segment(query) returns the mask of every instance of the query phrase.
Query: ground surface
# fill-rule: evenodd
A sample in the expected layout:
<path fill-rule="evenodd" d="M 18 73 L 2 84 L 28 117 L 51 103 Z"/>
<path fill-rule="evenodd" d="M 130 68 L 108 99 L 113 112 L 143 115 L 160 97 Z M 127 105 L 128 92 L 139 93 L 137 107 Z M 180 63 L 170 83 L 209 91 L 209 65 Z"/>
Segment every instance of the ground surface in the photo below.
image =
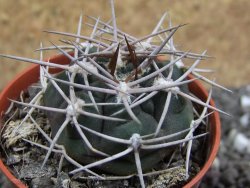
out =
<path fill-rule="evenodd" d="M 237 1 L 231 0 L 210 1 L 188 0 L 181 1 L 161 0 L 148 1 L 144 0 L 132 0 L 120 1 L 116 0 L 116 13 L 118 26 L 123 30 L 136 36 L 142 36 L 151 32 L 157 22 L 165 11 L 169 11 L 174 24 L 187 23 L 190 24 L 176 34 L 175 40 L 180 49 L 189 50 L 200 53 L 207 48 L 208 54 L 217 58 L 208 61 L 204 66 L 213 68 L 217 71 L 214 75 L 219 83 L 229 86 L 238 86 L 247 84 L 250 80 L 250 56 L 249 52 L 250 46 L 250 40 L 248 39 L 250 31 L 250 1 L 246 0 L 241 0 Z M 108 0 L 93 0 L 89 1 L 85 0 L 72 1 L 68 0 L 41 1 L 27 0 L 18 1 L 14 0 L 0 0 L 0 53 L 5 54 L 10 54 L 27 57 L 38 58 L 38 54 L 33 51 L 38 48 L 41 40 L 45 45 L 50 45 L 49 40 L 57 43 L 58 38 L 41 32 L 46 29 L 54 29 L 59 31 L 76 32 L 76 28 L 79 16 L 82 12 L 86 15 L 101 16 L 101 19 L 108 21 L 111 16 L 111 13 Z M 14 63 L 11 61 L 0 58 L 0 89 L 19 72 L 28 65 L 24 63 Z M 86 34 L 87 26 L 83 30 L 83 34 Z M 46 54 L 47 58 L 50 53 Z"/>

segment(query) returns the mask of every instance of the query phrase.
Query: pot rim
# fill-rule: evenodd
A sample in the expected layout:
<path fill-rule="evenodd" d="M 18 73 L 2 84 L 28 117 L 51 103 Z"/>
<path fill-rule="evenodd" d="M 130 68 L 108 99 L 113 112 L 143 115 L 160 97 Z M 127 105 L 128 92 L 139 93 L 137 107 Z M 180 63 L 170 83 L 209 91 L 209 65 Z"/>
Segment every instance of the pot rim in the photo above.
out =
<path fill-rule="evenodd" d="M 39 65 L 32 65 L 22 72 L 17 75 L 3 90 L 0 94 L 0 117 L 2 116 L 2 112 L 7 109 L 10 103 L 7 99 L 10 98 L 16 98 L 19 94 L 21 90 L 25 90 L 29 85 L 38 81 L 39 69 Z M 201 169 L 184 187 L 185 188 L 193 187 L 197 187 L 205 174 L 211 166 L 215 158 L 219 148 L 220 143 L 221 131 L 221 126 L 219 114 L 216 110 L 214 113 L 210 115 L 209 119 L 211 123 L 210 124 L 211 133 L 210 134 L 212 144 L 210 150 L 208 157 L 205 163 Z M 5 176 L 10 180 L 13 185 L 20 188 L 27 188 L 27 186 L 13 175 L 5 165 L 0 158 L 0 169 Z M 205 101 L 208 96 L 208 92 L 198 80 L 195 80 L 188 85 L 190 89 L 195 95 L 199 94 L 201 99 Z M 50 62 L 61 64 L 65 64 L 69 63 L 69 59 L 63 55 L 59 54 L 61 55 L 56 55 L 49 58 Z M 210 106 L 216 106 L 212 98 L 210 102 Z M 191 75 L 188 75 L 188 79 L 195 78 Z M 55 69 L 56 72 L 59 69 Z M 25 82 L 22 81 L 25 80 Z"/>
<path fill-rule="evenodd" d="M 207 159 L 205 163 L 201 169 L 184 187 L 185 188 L 194 187 L 198 187 L 202 179 L 208 170 L 209 170 L 213 163 L 214 159 L 215 159 L 219 149 L 221 136 L 221 127 L 220 116 L 218 111 L 214 111 L 211 115 L 209 119 L 210 123 L 210 139 L 212 139 L 208 142 L 212 142 L 212 143 Z M 190 91 L 194 92 L 193 91 L 198 89 L 199 87 L 199 91 L 202 96 L 203 100 L 205 101 L 209 94 L 200 81 L 196 80 L 189 85 Z M 211 97 L 209 104 L 214 107 L 215 107 L 215 103 L 213 99 Z M 189 75 L 187 79 L 193 79 L 194 77 L 193 75 Z"/>

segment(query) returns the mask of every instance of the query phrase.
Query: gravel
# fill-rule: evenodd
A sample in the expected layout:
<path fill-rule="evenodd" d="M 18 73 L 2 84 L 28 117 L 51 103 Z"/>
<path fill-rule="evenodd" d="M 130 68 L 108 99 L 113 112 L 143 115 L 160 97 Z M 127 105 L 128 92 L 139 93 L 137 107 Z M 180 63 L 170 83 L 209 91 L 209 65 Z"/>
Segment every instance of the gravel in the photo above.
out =
<path fill-rule="evenodd" d="M 241 188 L 249 187 L 250 183 L 250 153 L 247 148 L 250 144 L 246 143 L 250 143 L 250 123 L 249 119 L 250 115 L 250 108 L 248 98 L 250 98 L 250 85 L 245 87 L 240 88 L 232 89 L 233 93 L 230 93 L 215 89 L 213 93 L 213 97 L 218 108 L 219 108 L 231 114 L 232 117 L 221 115 L 222 129 L 222 138 L 219 152 L 215 161 L 211 169 L 206 175 L 203 180 L 200 187 L 205 188 L 209 188 L 213 187 L 215 188 L 234 187 Z M 242 148 L 245 144 L 246 148 Z"/>

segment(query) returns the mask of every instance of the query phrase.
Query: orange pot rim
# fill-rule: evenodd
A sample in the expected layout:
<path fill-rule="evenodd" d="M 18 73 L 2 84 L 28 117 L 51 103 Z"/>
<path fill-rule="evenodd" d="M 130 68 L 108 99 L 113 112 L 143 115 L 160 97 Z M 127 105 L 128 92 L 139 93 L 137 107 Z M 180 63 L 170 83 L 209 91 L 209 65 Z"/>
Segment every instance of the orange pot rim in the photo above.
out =
<path fill-rule="evenodd" d="M 39 65 L 31 65 L 30 67 L 19 74 L 4 88 L 0 95 L 0 117 L 3 111 L 7 109 L 10 103 L 7 98 L 18 98 L 20 91 L 24 90 L 30 85 L 38 81 L 39 73 Z M 212 143 L 208 157 L 208 158 L 201 170 L 183 187 L 188 188 L 193 187 L 197 187 L 204 176 L 211 166 L 217 154 L 219 148 L 220 142 L 221 130 L 221 126 L 219 114 L 216 110 L 214 113 L 210 115 L 209 119 L 211 123 L 210 122 L 211 134 L 211 141 Z M 15 187 L 22 188 L 27 188 L 27 186 L 13 175 L 8 168 L 0 158 L 0 169 L 2 172 Z M 198 80 L 194 80 L 189 86 L 192 93 L 196 90 L 196 95 L 199 94 L 204 101 L 209 96 L 207 91 Z M 50 62 L 61 64 L 65 64 L 69 63 L 69 59 L 62 55 L 56 55 L 50 58 L 49 57 Z M 210 103 L 211 106 L 215 106 L 214 102 L 211 98 Z M 191 79 L 194 77 L 190 74 L 187 79 Z"/>
<path fill-rule="evenodd" d="M 215 159 L 219 149 L 221 136 L 221 127 L 220 116 L 218 111 L 214 111 L 214 113 L 210 115 L 209 121 L 211 121 L 210 126 L 210 127 L 212 134 L 211 138 L 212 137 L 211 141 L 212 143 L 209 155 L 208 156 L 207 160 L 201 169 L 195 177 L 184 186 L 184 188 L 197 187 L 208 170 L 209 170 L 213 163 L 214 159 Z M 196 80 L 193 82 L 195 86 L 192 87 L 198 87 L 199 89 L 200 94 L 204 96 L 202 97 L 208 98 L 208 92 L 198 80 Z M 210 100 L 209 104 L 214 107 L 215 107 L 215 103 L 213 99 L 210 99 Z M 195 78 L 191 75 L 189 75 L 188 78 L 190 79 Z"/>

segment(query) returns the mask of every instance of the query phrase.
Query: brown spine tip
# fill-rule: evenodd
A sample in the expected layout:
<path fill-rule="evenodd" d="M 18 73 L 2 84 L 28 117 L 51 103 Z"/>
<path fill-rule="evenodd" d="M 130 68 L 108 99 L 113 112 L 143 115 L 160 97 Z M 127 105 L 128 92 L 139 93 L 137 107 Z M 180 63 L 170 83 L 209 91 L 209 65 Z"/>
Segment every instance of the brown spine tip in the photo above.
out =
<path fill-rule="evenodd" d="M 134 72 L 135 76 L 135 80 L 137 80 L 138 76 L 138 72 L 137 68 L 138 66 L 137 59 L 135 51 L 129 43 L 125 35 L 124 36 L 127 46 L 128 50 L 130 54 L 131 60 L 133 64 L 135 69 L 135 74 Z"/>
<path fill-rule="evenodd" d="M 118 46 L 114 54 L 111 59 L 110 63 L 109 63 L 108 67 L 111 71 L 110 73 L 113 77 L 116 69 L 116 68 L 119 51 L 119 48 L 120 44 L 118 44 Z"/>

